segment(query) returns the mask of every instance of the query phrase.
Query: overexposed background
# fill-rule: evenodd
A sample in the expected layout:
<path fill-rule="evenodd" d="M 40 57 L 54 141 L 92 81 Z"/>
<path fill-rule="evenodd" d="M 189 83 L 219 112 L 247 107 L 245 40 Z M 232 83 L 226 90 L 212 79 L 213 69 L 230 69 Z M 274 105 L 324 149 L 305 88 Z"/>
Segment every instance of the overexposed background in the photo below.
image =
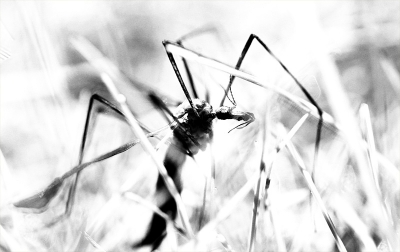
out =
<path fill-rule="evenodd" d="M 352 115 L 357 119 L 361 103 L 369 104 L 376 148 L 397 169 L 390 174 L 397 174 L 400 163 L 399 126 L 400 66 L 400 1 L 165 1 L 9 1 L 1 0 L 2 44 L 6 46 L 12 57 L 1 62 L 0 83 L 1 92 L 0 145 L 9 175 L 4 181 L 6 193 L 1 205 L 32 195 L 77 164 L 79 147 L 89 98 L 94 91 L 107 95 L 95 71 L 72 46 L 71 38 L 82 36 L 89 40 L 107 57 L 121 69 L 171 100 L 181 101 L 185 99 L 162 45 L 163 40 L 175 40 L 196 29 L 208 26 L 212 31 L 188 41 L 187 46 L 196 51 L 234 66 L 249 35 L 253 33 L 259 36 L 306 86 L 324 110 L 336 117 L 338 112 L 332 104 L 349 103 Z M 157 172 L 139 146 L 127 153 L 109 160 L 107 164 L 86 172 L 81 194 L 82 212 L 91 218 L 96 202 L 100 206 L 118 190 L 126 174 L 137 176 L 132 190 L 149 199 Z M 213 152 L 217 158 L 216 163 L 232 159 L 232 164 L 221 164 L 221 167 L 240 167 L 220 171 L 220 177 L 231 176 L 232 187 L 221 189 L 220 205 L 240 188 L 249 172 L 245 167 L 257 164 L 257 137 L 261 124 L 226 134 L 235 125 L 222 122 L 216 130 Z M 318 234 L 311 233 L 310 223 L 301 224 L 294 208 L 290 212 L 281 201 L 285 210 L 278 216 L 287 250 L 332 250 L 333 240 L 324 222 L 320 221 L 323 230 Z M 290 79 L 258 44 L 254 44 L 243 64 L 243 69 L 300 97 L 305 98 Z M 88 155 L 94 157 L 134 138 L 126 124 L 116 119 L 105 117 L 98 123 Z M 158 111 L 145 100 L 142 93 L 135 88 L 120 85 L 120 89 L 124 92 L 134 113 L 153 130 L 165 125 Z M 250 220 L 251 201 L 237 210 L 237 215 L 219 229 L 237 251 L 246 249 L 248 222 L 241 223 L 241 214 Z M 260 115 L 267 100 L 259 89 L 241 81 L 233 92 L 241 109 Z M 222 94 L 221 89 L 212 82 L 227 85 L 228 75 L 221 76 L 206 67 L 193 63 L 193 73 L 196 81 L 209 87 L 213 106 L 217 107 Z M 307 194 L 299 173 L 288 168 L 276 172 L 275 189 L 279 193 L 293 192 L 286 195 L 290 201 L 295 199 L 293 188 L 300 195 Z M 352 162 L 342 158 L 343 142 L 328 134 L 323 139 L 326 150 L 319 153 L 328 171 L 340 163 L 343 167 L 351 166 Z M 298 142 L 308 163 L 312 163 L 316 123 L 309 122 L 308 128 L 299 133 Z M 108 249 L 123 250 L 145 230 L 145 221 L 140 221 L 141 225 L 130 238 L 125 235 L 116 241 L 103 234 L 96 238 Z M 329 178 L 321 172 L 320 191 L 328 191 L 329 185 L 350 185 L 358 177 L 353 173 L 331 171 L 339 178 Z M 294 124 L 295 109 L 281 107 L 271 102 L 272 119 L 288 127 Z M 331 101 L 329 87 L 333 83 L 344 89 L 348 100 Z M 45 240 L 43 236 L 37 242 L 46 249 L 65 248 L 60 240 Z M 199 204 L 202 180 L 191 189 L 197 197 L 193 205 Z M 385 196 L 392 210 L 399 204 L 399 199 L 392 195 Z M 17 224 L 2 224 L 17 233 L 28 232 Z M 308 239 L 293 238 L 302 227 L 307 230 Z M 390 214 L 398 231 L 399 217 L 396 211 Z M 351 188 L 348 199 L 360 196 L 357 188 Z M 398 184 L 389 182 L 388 191 L 398 192 Z M 292 160 L 281 158 L 281 166 L 290 167 Z M 333 70 L 325 65 L 327 61 L 334 64 Z M 345 225 L 339 224 L 343 233 L 347 235 Z M 3 39 L 7 32 L 14 41 Z M 260 235 L 258 250 L 264 244 Z M 51 214 L 41 217 L 45 223 Z M 273 251 L 276 246 L 272 245 L 265 251 Z M 361 213 L 362 218 L 368 219 L 368 214 Z M 132 223 L 139 220 L 132 216 Z M 244 227 L 232 230 L 232 226 Z M 370 228 L 377 224 L 367 223 Z M 131 228 L 136 224 L 125 224 Z"/>

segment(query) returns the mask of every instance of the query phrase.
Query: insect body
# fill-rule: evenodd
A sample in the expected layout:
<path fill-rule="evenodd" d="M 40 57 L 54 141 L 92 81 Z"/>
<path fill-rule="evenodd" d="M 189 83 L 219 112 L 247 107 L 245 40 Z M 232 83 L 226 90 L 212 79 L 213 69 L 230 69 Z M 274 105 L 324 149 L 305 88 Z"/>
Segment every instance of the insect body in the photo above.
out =
<path fill-rule="evenodd" d="M 191 52 L 182 47 L 181 43 L 176 43 L 165 41 L 163 43 L 172 67 L 185 94 L 187 101 L 181 104 L 175 114 L 172 114 L 158 96 L 147 93 L 148 96 L 154 104 L 169 114 L 175 121 L 170 125 L 173 132 L 173 136 L 167 149 L 163 162 L 167 173 L 175 184 L 178 193 L 182 192 L 181 174 L 183 165 L 187 155 L 193 155 L 206 148 L 213 138 L 212 124 L 215 118 L 222 120 L 235 120 L 242 123 L 234 128 L 244 128 L 255 120 L 253 113 L 237 111 L 236 104 L 232 94 L 231 87 L 234 77 L 230 77 L 228 86 L 225 91 L 225 95 L 221 102 L 221 106 L 227 97 L 232 103 L 234 107 L 222 106 L 215 110 L 207 101 L 198 99 L 195 90 L 191 90 L 194 95 L 194 99 L 191 98 L 180 74 L 176 63 L 173 54 L 168 50 L 168 46 L 173 46 Z M 137 142 L 132 142 L 96 159 L 92 162 L 82 164 L 80 159 L 80 164 L 65 175 L 54 182 L 41 193 L 22 201 L 16 203 L 15 206 L 34 208 L 42 207 L 48 203 L 60 186 L 61 182 L 70 176 L 78 173 L 91 163 L 100 161 L 122 152 L 133 146 Z M 150 246 L 153 250 L 158 248 L 166 234 L 166 219 L 157 214 L 153 214 L 152 219 L 144 239 L 131 247 L 136 248 L 143 246 Z M 168 189 L 163 176 L 159 175 L 157 179 L 156 186 L 155 195 L 158 208 L 173 220 L 177 215 L 177 204 L 174 198 Z M 80 156 L 82 156 L 84 151 L 90 116 L 92 103 L 96 100 L 123 117 L 125 117 L 118 108 L 102 98 L 94 96 L 91 100 L 88 113 L 87 120 L 82 141 Z M 239 69 L 244 56 L 250 45 L 251 41 L 255 38 L 259 41 L 257 36 L 251 35 L 247 43 L 235 69 Z M 188 76 L 191 77 L 189 69 L 185 68 Z M 69 198 L 73 199 L 74 195 L 71 192 Z M 232 100 L 228 98 L 228 93 L 232 95 Z M 288 72 L 287 68 L 281 63 L 284 69 Z M 189 82 L 193 82 L 192 78 L 188 78 Z M 202 55 L 196 54 L 197 58 Z M 72 205 L 72 201 L 67 206 Z M 75 191 L 74 187 L 71 191 Z"/>
<path fill-rule="evenodd" d="M 234 128 L 246 126 L 255 120 L 253 113 L 237 111 L 234 107 L 223 106 L 214 111 L 212 106 L 205 101 L 200 99 L 193 99 L 193 104 L 197 112 L 198 116 L 195 114 L 193 109 L 188 102 L 182 103 L 179 107 L 175 117 L 179 118 L 179 127 L 174 126 L 174 136 L 180 140 L 191 153 L 195 154 L 199 151 L 198 149 L 204 150 L 207 143 L 209 143 L 212 138 L 212 123 L 213 119 L 217 118 L 221 120 L 226 120 L 231 119 L 245 122 Z M 187 136 L 192 136 L 193 139 L 196 139 L 196 144 Z"/>
<path fill-rule="evenodd" d="M 168 174 L 173 180 L 178 191 L 181 193 L 182 189 L 181 173 L 187 154 L 197 154 L 200 150 L 204 150 L 213 138 L 212 123 L 215 118 L 223 120 L 231 119 L 245 122 L 235 128 L 247 126 L 255 120 L 254 115 L 249 112 L 236 111 L 235 107 L 229 107 L 223 106 L 216 110 L 206 101 L 199 99 L 192 99 L 193 108 L 188 101 L 181 104 L 174 116 L 177 120 L 170 126 L 173 130 L 173 137 L 167 151 L 163 162 Z M 154 213 L 146 237 L 139 243 L 134 245 L 133 248 L 150 245 L 154 251 L 161 243 L 166 234 L 166 220 Z M 177 213 L 177 206 L 175 201 L 172 196 L 168 193 L 164 181 L 160 174 L 157 180 L 155 196 L 156 194 L 159 209 L 174 219 Z"/>
<path fill-rule="evenodd" d="M 214 119 L 226 120 L 230 119 L 243 122 L 234 128 L 242 128 L 254 121 L 254 114 L 247 112 L 236 111 L 236 106 L 231 107 L 223 106 L 215 110 L 208 102 L 197 98 L 192 99 L 184 84 L 172 55 L 168 53 L 169 58 L 188 101 L 181 104 L 175 114 L 170 112 L 159 96 L 154 94 L 152 90 L 141 89 L 149 98 L 152 103 L 169 114 L 174 120 L 171 124 L 173 136 L 167 149 L 163 162 L 167 173 L 176 185 L 178 193 L 182 192 L 181 173 L 187 155 L 191 156 L 206 148 L 213 138 L 212 124 Z M 88 162 L 83 163 L 87 138 L 89 137 L 90 126 L 100 113 L 108 111 L 127 121 L 126 115 L 116 106 L 102 97 L 96 94 L 91 97 L 82 138 L 79 156 L 79 164 L 54 181 L 42 191 L 30 197 L 14 203 L 17 208 L 32 209 L 44 211 L 59 192 L 66 179 L 76 175 L 73 185 L 70 187 L 66 205 L 65 214 L 50 223 L 53 224 L 71 214 L 75 196 L 76 186 L 80 172 L 88 166 L 124 152 L 137 144 L 138 140 L 133 141 Z M 159 174 L 156 185 L 155 201 L 158 208 L 173 220 L 177 214 L 177 204 L 167 187 L 163 176 Z M 166 233 L 166 220 L 159 215 L 154 214 L 146 236 L 140 243 L 131 247 L 151 246 L 154 250 L 160 245 Z M 94 61 L 91 52 L 97 50 L 89 44 L 80 41 L 76 43 L 80 51 L 90 62 Z M 158 133 L 151 133 L 145 126 L 140 126 L 148 132 L 147 137 L 151 137 Z M 189 69 L 186 69 L 188 75 L 190 76 Z M 100 69 L 102 73 L 108 70 Z"/>

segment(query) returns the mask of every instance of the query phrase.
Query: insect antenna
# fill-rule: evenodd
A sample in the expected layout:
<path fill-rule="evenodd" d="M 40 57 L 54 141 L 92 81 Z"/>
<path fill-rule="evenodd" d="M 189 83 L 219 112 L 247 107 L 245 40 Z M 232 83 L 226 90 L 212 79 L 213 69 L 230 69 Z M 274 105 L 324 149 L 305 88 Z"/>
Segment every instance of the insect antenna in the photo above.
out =
<path fill-rule="evenodd" d="M 241 129 L 246 127 L 252 122 L 246 122 L 242 123 L 234 127 L 227 132 L 229 133 L 234 130 L 237 129 Z"/>

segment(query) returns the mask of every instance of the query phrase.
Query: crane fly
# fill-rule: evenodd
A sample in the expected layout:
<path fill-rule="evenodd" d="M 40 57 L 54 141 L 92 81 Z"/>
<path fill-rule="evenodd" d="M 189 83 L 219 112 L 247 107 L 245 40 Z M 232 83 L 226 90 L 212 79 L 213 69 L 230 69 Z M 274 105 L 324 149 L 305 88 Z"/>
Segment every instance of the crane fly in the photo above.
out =
<path fill-rule="evenodd" d="M 179 106 L 176 113 L 172 113 L 160 98 L 154 92 L 150 91 L 144 93 L 154 105 L 173 119 L 169 124 L 173 133 L 163 163 L 168 174 L 174 183 L 178 192 L 182 193 L 181 170 L 187 155 L 192 156 L 205 149 L 213 138 L 212 124 L 214 119 L 239 121 L 239 125 L 232 129 L 241 129 L 252 123 L 256 119 L 252 112 L 244 112 L 236 109 L 236 103 L 231 89 L 235 78 L 235 74 L 231 74 L 219 108 L 215 109 L 207 101 L 199 98 L 195 88 L 193 79 L 184 55 L 182 59 L 194 97 L 192 98 L 184 82 L 174 58 L 177 49 L 183 49 L 185 53 L 205 57 L 183 47 L 183 38 L 175 42 L 162 41 L 169 60 L 187 100 Z M 69 190 L 65 213 L 67 216 L 71 212 L 75 195 L 78 178 L 81 171 L 92 164 L 102 161 L 126 151 L 139 143 L 137 139 L 88 162 L 83 163 L 83 157 L 85 149 L 85 144 L 92 113 L 96 114 L 101 113 L 102 109 L 92 110 L 96 101 L 120 117 L 126 120 L 126 116 L 116 105 L 97 95 L 93 95 L 90 100 L 80 149 L 78 165 L 59 178 L 55 179 L 50 185 L 41 192 L 33 196 L 15 203 L 14 205 L 19 208 L 44 209 L 55 196 L 66 179 L 76 174 L 75 181 Z M 291 73 L 286 67 L 257 36 L 251 34 L 234 69 L 238 71 L 253 40 L 256 39 L 293 79 L 316 109 L 319 117 L 315 150 L 315 161 L 317 156 L 323 120 L 323 112 L 315 101 L 304 87 Z M 139 243 L 132 245 L 133 249 L 142 246 L 150 246 L 152 250 L 157 249 L 162 242 L 166 234 L 166 220 L 158 214 L 153 214 L 152 219 L 145 237 Z M 163 199 L 156 205 L 162 212 L 167 214 L 171 219 L 175 219 L 177 215 L 177 202 L 168 190 L 166 183 L 162 176 L 158 175 L 156 186 L 156 195 L 163 195 Z M 155 137 L 157 133 L 151 133 L 145 126 L 141 125 L 147 133 L 147 137 Z M 233 106 L 223 106 L 226 99 L 230 100 Z M 258 84 L 250 78 L 245 79 L 253 83 Z M 291 96 L 287 95 L 288 99 L 292 100 Z M 310 108 L 306 106 L 306 111 Z"/>
<path fill-rule="evenodd" d="M 172 178 L 179 193 L 182 191 L 180 176 L 181 169 L 187 155 L 191 156 L 206 148 L 207 144 L 211 141 L 213 136 L 212 129 L 212 123 L 214 119 L 225 120 L 235 120 L 241 122 L 236 128 L 240 129 L 245 127 L 254 121 L 255 117 L 252 113 L 239 111 L 234 107 L 222 106 L 215 110 L 207 101 L 198 98 L 192 99 L 189 94 L 171 55 L 168 55 L 183 90 L 187 98 L 187 102 L 182 103 L 178 108 L 178 112 L 174 114 L 167 107 L 157 95 L 152 92 L 148 92 L 149 100 L 153 102 L 156 106 L 165 111 L 174 119 L 170 124 L 173 131 L 173 135 L 163 163 L 166 168 L 168 175 Z M 75 180 L 71 187 L 70 187 L 64 215 L 60 216 L 60 218 L 67 217 L 71 213 L 76 192 L 76 188 L 80 172 L 89 166 L 102 161 L 126 151 L 139 143 L 137 140 L 130 142 L 87 162 L 83 162 L 86 144 L 89 131 L 89 125 L 96 119 L 97 115 L 109 110 L 119 117 L 126 118 L 123 112 L 116 106 L 101 96 L 94 94 L 90 99 L 80 148 L 78 165 L 74 167 L 60 177 L 54 179 L 52 183 L 40 192 L 32 196 L 14 203 L 15 208 L 34 209 L 38 211 L 45 211 L 50 203 L 59 192 L 66 179 L 76 174 Z M 153 249 L 158 247 L 165 233 L 165 219 L 156 214 L 153 217 L 148 233 L 141 243 L 141 245 L 151 245 Z M 161 211 L 169 213 L 169 216 L 174 219 L 177 213 L 177 207 L 175 201 L 172 196 L 165 193 L 167 190 L 164 182 L 159 174 L 156 186 L 156 194 L 168 195 L 158 207 Z M 151 133 L 143 124 L 142 127 L 148 132 L 147 137 L 154 137 L 157 132 Z M 58 218 L 50 224 L 58 222 Z M 96 107 L 97 102 L 101 107 Z"/>

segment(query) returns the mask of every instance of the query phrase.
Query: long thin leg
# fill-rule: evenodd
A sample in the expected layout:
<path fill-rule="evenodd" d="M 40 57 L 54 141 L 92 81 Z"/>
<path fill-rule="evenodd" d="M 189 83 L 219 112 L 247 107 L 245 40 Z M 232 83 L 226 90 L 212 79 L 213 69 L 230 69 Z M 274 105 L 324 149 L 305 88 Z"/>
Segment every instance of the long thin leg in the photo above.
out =
<path fill-rule="evenodd" d="M 194 106 L 192 99 L 185 85 L 180 73 L 175 60 L 172 53 L 171 53 L 166 50 L 167 55 L 170 62 L 176 75 L 181 86 L 190 105 L 193 109 L 195 114 L 199 117 L 198 113 Z M 163 44 L 165 48 L 166 46 L 166 41 L 163 41 Z"/>
<path fill-rule="evenodd" d="M 98 113 L 102 110 L 95 110 L 93 112 L 94 105 L 96 101 L 117 113 L 120 116 L 124 117 L 123 113 L 114 105 L 102 97 L 94 93 L 90 98 L 88 110 L 86 118 L 84 130 L 81 142 L 78 161 L 78 165 L 81 165 L 83 160 L 85 148 L 86 143 L 91 121 L 95 123 Z M 75 198 L 76 189 L 78 180 L 79 179 L 80 171 L 76 173 L 75 179 L 69 190 L 65 213 L 67 216 L 71 213 L 73 205 Z M 92 111 L 94 116 L 92 118 Z"/>
<path fill-rule="evenodd" d="M 83 157 L 84 144 L 86 140 L 87 136 L 90 115 L 92 110 L 94 101 L 100 101 L 102 104 L 107 106 L 120 115 L 123 116 L 123 114 L 113 105 L 103 98 L 95 94 L 91 99 L 88 112 L 87 117 L 81 149 L 80 156 L 80 164 L 74 167 L 60 177 L 53 180 L 53 182 L 42 191 L 32 196 L 14 203 L 15 207 L 41 210 L 45 210 L 48 204 L 54 197 L 58 192 L 62 185 L 64 180 L 78 173 L 87 167 L 93 164 L 107 159 L 111 157 L 119 154 L 128 150 L 140 142 L 138 140 L 132 141 L 119 147 L 96 158 L 86 163 L 82 163 Z M 66 211 L 67 215 L 72 207 L 72 202 L 69 198 L 67 201 Z M 148 137 L 152 137 L 156 135 L 158 131 L 146 134 Z M 73 191 L 70 195 L 74 195 Z M 75 179 L 75 185 L 77 180 Z M 144 130 L 148 131 L 147 129 Z"/>
<path fill-rule="evenodd" d="M 177 44 L 183 46 L 183 41 L 186 40 L 208 33 L 213 32 L 218 32 L 215 26 L 205 26 L 207 27 L 202 27 L 198 29 L 191 31 L 191 32 L 184 35 L 176 41 Z M 192 90 L 194 98 L 199 98 L 198 94 L 195 87 L 192 75 L 190 70 L 186 59 L 182 57 L 182 62 L 183 62 L 186 73 L 188 77 L 189 84 Z M 206 96 L 206 101 L 209 102 L 209 93 L 207 89 Z"/>
<path fill-rule="evenodd" d="M 251 34 L 248 39 L 244 47 L 236 65 L 234 69 L 239 69 L 250 47 L 253 40 L 256 39 L 262 46 L 281 66 L 290 76 L 301 90 L 310 102 L 311 104 L 315 106 L 318 112 L 319 117 L 319 121 L 317 127 L 314 157 L 313 167 L 313 171 L 314 171 L 317 163 L 321 134 L 323 123 L 323 110 L 319 106 L 312 96 L 311 96 L 307 90 L 298 80 L 269 48 L 257 35 Z M 236 76 L 231 75 L 230 78 L 229 83 L 226 90 L 225 89 L 225 94 L 221 102 L 221 106 L 223 105 L 225 100 L 228 95 L 228 92 L 231 92 L 231 87 Z M 233 98 L 234 105 L 236 104 Z"/>
<path fill-rule="evenodd" d="M 182 58 L 182 61 L 184 65 L 184 68 L 186 72 L 188 78 L 189 84 L 192 90 L 194 98 L 199 98 L 198 94 L 196 90 L 192 75 L 187 62 L 186 59 Z M 182 46 L 182 41 L 178 40 L 177 43 L 178 44 Z"/>

